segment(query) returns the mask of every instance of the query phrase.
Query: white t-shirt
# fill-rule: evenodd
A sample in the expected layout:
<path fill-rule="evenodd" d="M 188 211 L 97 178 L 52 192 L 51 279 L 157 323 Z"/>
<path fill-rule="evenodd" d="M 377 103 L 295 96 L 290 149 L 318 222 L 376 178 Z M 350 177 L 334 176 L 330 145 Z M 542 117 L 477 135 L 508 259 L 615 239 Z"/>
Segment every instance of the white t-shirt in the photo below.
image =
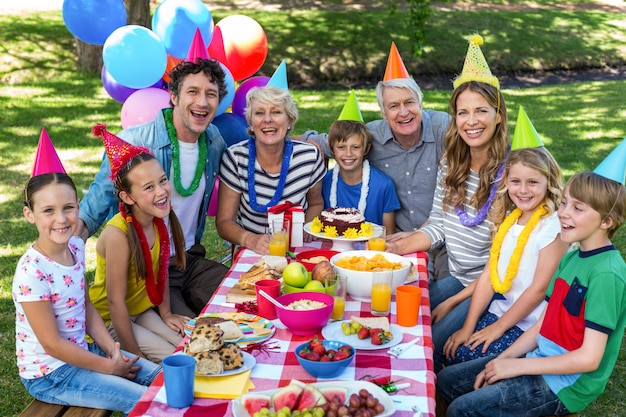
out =
<path fill-rule="evenodd" d="M 556 211 L 549 216 L 541 219 L 530 235 L 522 255 L 516 277 L 513 279 L 511 289 L 504 294 L 502 299 L 498 298 L 493 300 L 490 305 L 488 311 L 500 317 L 510 308 L 527 288 L 532 284 L 537 266 L 540 251 L 554 241 L 560 232 L 560 224 Z M 524 227 L 515 223 L 509 230 L 504 238 L 498 263 L 498 273 L 501 280 L 504 278 L 508 264 L 516 245 L 518 238 Z M 544 299 L 534 310 L 516 325 L 524 332 L 533 325 L 538 319 L 546 305 L 546 301 Z"/>
<path fill-rule="evenodd" d="M 76 261 L 72 266 L 61 265 L 43 255 L 31 246 L 18 262 L 12 286 L 12 295 L 16 311 L 16 354 L 20 376 L 26 379 L 40 378 L 53 371 L 66 363 L 47 354 L 35 335 L 20 303 L 47 300 L 51 302 L 58 330 L 61 337 L 74 343 L 83 349 L 87 349 L 85 303 L 85 265 L 84 242 L 75 236 L 70 239 L 68 246 Z"/>

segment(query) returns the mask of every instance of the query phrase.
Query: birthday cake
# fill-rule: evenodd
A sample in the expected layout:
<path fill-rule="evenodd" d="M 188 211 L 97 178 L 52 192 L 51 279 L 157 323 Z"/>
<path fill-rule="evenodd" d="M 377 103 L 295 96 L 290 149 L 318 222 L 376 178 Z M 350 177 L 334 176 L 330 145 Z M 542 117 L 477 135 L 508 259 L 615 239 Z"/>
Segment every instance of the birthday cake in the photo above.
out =
<path fill-rule="evenodd" d="M 319 218 L 324 227 L 331 226 L 335 227 L 338 235 L 341 236 L 348 228 L 353 228 L 359 231 L 362 224 L 364 223 L 365 219 L 363 215 L 358 209 L 338 207 L 336 208 L 329 208 L 322 211 Z"/>

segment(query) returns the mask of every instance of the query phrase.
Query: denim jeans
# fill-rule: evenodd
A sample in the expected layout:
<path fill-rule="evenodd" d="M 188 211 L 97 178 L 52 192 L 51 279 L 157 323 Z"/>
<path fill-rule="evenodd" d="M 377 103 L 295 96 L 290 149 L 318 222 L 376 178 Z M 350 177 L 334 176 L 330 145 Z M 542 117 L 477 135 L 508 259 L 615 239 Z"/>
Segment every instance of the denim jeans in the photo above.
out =
<path fill-rule="evenodd" d="M 458 305 L 444 317 L 436 323 L 432 325 L 432 339 L 434 346 L 433 356 L 435 373 L 439 372 L 445 363 L 445 358 L 443 354 L 443 347 L 448 338 L 455 332 L 460 329 L 463 325 L 469 309 L 471 298 L 468 298 Z M 429 284 L 429 289 L 431 305 L 431 309 L 433 309 L 442 302 L 464 289 L 464 286 L 454 276 L 450 276 L 440 280 L 434 281 Z"/>
<path fill-rule="evenodd" d="M 558 398 L 551 390 L 540 375 L 527 375 L 499 381 L 492 385 L 488 385 L 477 390 L 473 388 L 476 376 L 494 356 L 477 359 L 446 367 L 437 376 L 437 386 L 442 396 L 449 405 L 447 412 L 447 417 L 517 417 L 561 416 L 570 413 Z"/>
<path fill-rule="evenodd" d="M 122 412 L 128 414 L 145 392 L 160 370 L 160 366 L 142 358 L 136 363 L 141 367 L 136 376 L 132 381 L 122 377 L 104 374 L 67 364 L 62 366 L 44 377 L 32 379 L 21 379 L 28 392 L 36 399 L 48 403 L 96 408 Z M 101 356 L 107 356 L 96 344 L 92 343 L 88 345 L 91 352 Z M 129 357 L 134 357 L 130 353 L 122 352 Z"/>

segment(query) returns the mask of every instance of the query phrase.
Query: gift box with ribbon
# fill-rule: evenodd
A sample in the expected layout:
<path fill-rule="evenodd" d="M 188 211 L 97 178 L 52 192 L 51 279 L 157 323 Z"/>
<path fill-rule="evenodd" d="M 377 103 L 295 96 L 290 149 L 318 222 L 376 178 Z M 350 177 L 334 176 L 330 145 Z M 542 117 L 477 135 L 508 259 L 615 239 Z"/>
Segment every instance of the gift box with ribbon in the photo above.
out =
<path fill-rule="evenodd" d="M 271 226 L 272 220 L 289 219 L 290 221 L 289 246 L 292 247 L 299 247 L 303 246 L 303 241 L 304 211 L 301 205 L 297 205 L 288 201 L 287 202 L 271 207 L 267 210 L 267 221 Z"/>

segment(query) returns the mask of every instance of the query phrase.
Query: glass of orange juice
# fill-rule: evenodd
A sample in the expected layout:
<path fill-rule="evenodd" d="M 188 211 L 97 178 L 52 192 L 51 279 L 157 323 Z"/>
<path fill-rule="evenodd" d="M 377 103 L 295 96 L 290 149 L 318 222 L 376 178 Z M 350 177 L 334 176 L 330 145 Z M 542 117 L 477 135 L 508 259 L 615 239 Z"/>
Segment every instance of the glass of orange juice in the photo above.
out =
<path fill-rule="evenodd" d="M 289 250 L 289 234 L 291 229 L 290 228 L 290 219 L 283 218 L 281 219 L 272 219 L 272 224 L 268 226 L 272 229 L 269 230 L 279 229 L 283 228 L 286 232 L 286 250 Z"/>
<path fill-rule="evenodd" d="M 333 310 L 331 316 L 331 320 L 335 321 L 344 319 L 346 298 L 347 290 L 347 278 L 343 276 L 338 275 L 334 280 L 330 282 L 330 288 L 334 288 L 334 303 Z"/>
<path fill-rule="evenodd" d="M 368 249 L 376 251 L 386 251 L 386 226 L 378 226 L 382 228 L 381 233 L 377 234 L 373 237 L 369 238 L 368 243 Z"/>
<path fill-rule="evenodd" d="M 282 228 L 273 228 L 269 234 L 269 254 L 273 256 L 286 256 L 288 232 Z"/>
<path fill-rule="evenodd" d="M 384 271 L 379 271 L 373 272 L 372 282 L 371 305 L 371 314 L 375 316 L 386 316 L 390 313 L 390 309 L 392 288 L 392 283 L 393 271 L 389 270 Z"/>

